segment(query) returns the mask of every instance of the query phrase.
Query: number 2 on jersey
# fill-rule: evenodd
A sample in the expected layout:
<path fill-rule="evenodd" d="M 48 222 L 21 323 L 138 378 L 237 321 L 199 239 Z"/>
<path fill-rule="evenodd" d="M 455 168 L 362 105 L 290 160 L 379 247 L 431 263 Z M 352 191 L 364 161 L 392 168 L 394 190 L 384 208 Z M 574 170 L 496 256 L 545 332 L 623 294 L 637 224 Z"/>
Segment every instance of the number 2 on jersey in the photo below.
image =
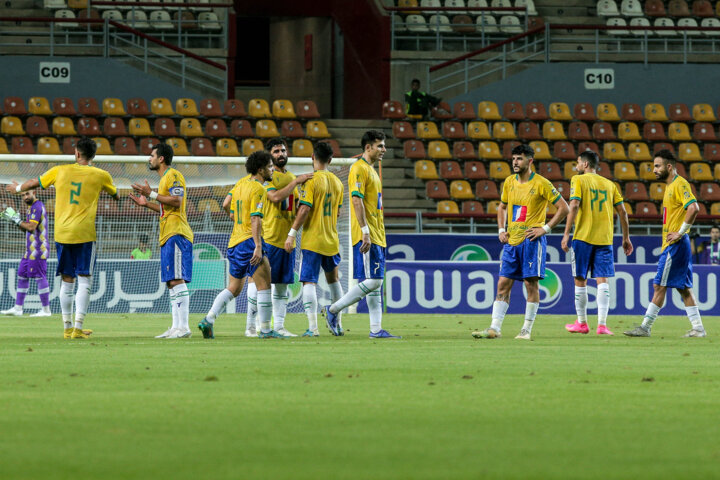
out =
<path fill-rule="evenodd" d="M 603 205 L 607 200 L 607 190 L 590 189 L 590 191 L 593 195 L 591 199 L 591 205 L 590 210 L 593 210 L 595 202 L 598 202 L 598 212 L 602 212 Z M 602 195 L 602 199 L 598 198 Z"/>
<path fill-rule="evenodd" d="M 70 198 L 69 203 L 72 204 L 79 204 L 79 202 L 73 198 L 75 197 L 79 197 L 81 193 L 82 182 L 71 182 L 71 185 L 75 187 L 76 188 L 71 189 L 70 192 Z"/>
<path fill-rule="evenodd" d="M 240 200 L 236 200 L 236 204 L 235 219 L 237 224 L 242 224 L 242 201 Z"/>
<path fill-rule="evenodd" d="M 332 214 L 332 194 L 328 193 L 327 192 L 323 206 L 323 216 L 331 216 Z"/>

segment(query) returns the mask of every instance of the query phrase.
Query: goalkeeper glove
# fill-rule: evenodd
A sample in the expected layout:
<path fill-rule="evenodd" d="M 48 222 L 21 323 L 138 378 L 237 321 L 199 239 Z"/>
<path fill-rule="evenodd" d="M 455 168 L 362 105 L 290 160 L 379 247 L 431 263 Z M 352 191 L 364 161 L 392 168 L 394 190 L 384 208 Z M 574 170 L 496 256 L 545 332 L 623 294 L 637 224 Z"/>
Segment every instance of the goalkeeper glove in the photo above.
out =
<path fill-rule="evenodd" d="M 18 225 L 21 221 L 19 213 L 14 210 L 13 208 L 9 207 L 7 207 L 4 211 L 0 212 L 0 216 Z"/>

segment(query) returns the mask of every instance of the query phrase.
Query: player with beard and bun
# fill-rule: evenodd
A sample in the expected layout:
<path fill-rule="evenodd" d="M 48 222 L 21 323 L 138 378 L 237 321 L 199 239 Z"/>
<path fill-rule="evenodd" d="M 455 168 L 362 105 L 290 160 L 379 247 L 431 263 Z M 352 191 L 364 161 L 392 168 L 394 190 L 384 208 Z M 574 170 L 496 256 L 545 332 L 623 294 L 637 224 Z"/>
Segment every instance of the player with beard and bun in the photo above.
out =
<path fill-rule="evenodd" d="M 172 325 L 163 333 L 155 337 L 173 339 L 190 337 L 189 320 L 189 293 L 186 283 L 192 280 L 193 240 L 193 233 L 188 223 L 186 213 L 187 189 L 184 177 L 179 171 L 171 167 L 173 156 L 173 148 L 166 144 L 161 143 L 153 146 L 148 162 L 149 169 L 157 172 L 160 177 L 158 192 L 152 191 L 146 179 L 144 184 L 136 183 L 131 186 L 138 195 L 129 195 L 130 199 L 138 205 L 159 213 L 159 243 L 161 247 L 161 278 L 169 290 L 172 315 Z M 156 201 L 152 203 L 146 197 Z"/>
<path fill-rule="evenodd" d="M 654 156 L 654 174 L 659 181 L 665 181 L 667 185 L 663 200 L 663 211 L 662 250 L 654 282 L 654 295 L 647 308 L 642 324 L 624 333 L 628 337 L 649 337 L 654 323 L 665 301 L 667 289 L 674 288 L 681 294 L 691 328 L 683 337 L 705 337 L 706 333 L 692 289 L 692 253 L 688 233 L 699 211 L 697 201 L 687 180 L 677 174 L 675 156 L 668 150 L 660 150 Z"/>
<path fill-rule="evenodd" d="M 47 260 L 49 253 L 49 235 L 47 213 L 43 202 L 36 198 L 34 189 L 23 193 L 23 200 L 28 207 L 26 221 L 21 221 L 20 214 L 10 207 L 3 211 L 0 216 L 16 224 L 22 231 L 26 232 L 26 250 L 20 263 L 17 273 L 17 290 L 16 303 L 12 308 L 0 312 L 1 314 L 18 316 L 23 314 L 24 301 L 28 291 L 30 278 L 34 278 L 36 281 L 42 309 L 30 316 L 34 317 L 51 316 L 49 301 L 49 287 L 47 279 Z"/>
<path fill-rule="evenodd" d="M 491 326 L 487 329 L 473 332 L 472 336 L 476 338 L 492 339 L 501 337 L 501 327 L 508 308 L 511 289 L 515 280 L 523 281 L 527 292 L 527 299 L 524 324 L 516 339 L 530 340 L 532 329 L 539 305 L 539 279 L 544 278 L 547 242 L 545 235 L 567 215 L 568 211 L 567 203 L 548 180 L 532 171 L 531 166 L 534 159 L 534 149 L 527 145 L 518 145 L 512 151 L 512 167 L 515 174 L 507 177 L 502 188 L 501 204 L 498 208 L 497 219 L 499 230 L 499 240 L 503 245 L 496 299 L 493 305 Z M 557 210 L 549 222 L 545 223 L 548 203 L 556 204 Z M 508 227 L 506 232 L 506 219 Z"/>

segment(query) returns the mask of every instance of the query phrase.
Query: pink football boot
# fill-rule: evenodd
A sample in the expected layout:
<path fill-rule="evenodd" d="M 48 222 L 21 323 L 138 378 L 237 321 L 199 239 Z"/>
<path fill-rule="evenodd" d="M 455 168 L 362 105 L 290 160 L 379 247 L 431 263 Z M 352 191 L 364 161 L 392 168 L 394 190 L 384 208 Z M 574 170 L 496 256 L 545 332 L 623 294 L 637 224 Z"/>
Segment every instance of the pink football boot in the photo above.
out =
<path fill-rule="evenodd" d="M 589 328 L 587 323 L 580 323 L 577 319 L 576 322 L 572 324 L 566 324 L 565 327 L 567 331 L 571 333 L 575 333 L 588 334 L 589 332 Z"/>
<path fill-rule="evenodd" d="M 610 336 L 614 335 L 612 331 L 609 330 L 606 325 L 599 325 L 597 328 L 597 334 L 600 335 L 610 335 Z"/>

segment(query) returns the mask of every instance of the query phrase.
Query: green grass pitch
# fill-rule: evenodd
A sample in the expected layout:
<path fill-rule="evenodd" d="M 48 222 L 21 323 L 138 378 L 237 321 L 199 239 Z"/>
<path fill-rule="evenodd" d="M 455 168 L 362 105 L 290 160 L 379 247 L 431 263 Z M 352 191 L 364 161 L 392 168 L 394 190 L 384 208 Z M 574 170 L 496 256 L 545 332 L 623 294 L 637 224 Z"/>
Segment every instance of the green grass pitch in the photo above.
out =
<path fill-rule="evenodd" d="M 489 326 L 488 316 L 432 315 L 386 315 L 385 327 L 403 340 L 369 340 L 367 315 L 345 315 L 346 337 L 334 338 L 323 328 L 318 339 L 266 340 L 244 338 L 244 315 L 220 317 L 214 341 L 203 340 L 195 326 L 202 316 L 192 315 L 193 338 L 185 340 L 154 340 L 169 324 L 169 315 L 89 315 L 85 325 L 96 330 L 90 341 L 62 340 L 60 318 L 4 318 L 0 347 L 0 479 L 24 479 L 397 479 L 502 478 L 525 479 L 704 479 L 720 477 L 720 371 L 717 317 L 704 319 L 711 337 L 700 339 L 681 339 L 689 323 L 683 317 L 660 317 L 650 338 L 625 338 L 620 333 L 638 319 L 610 318 L 609 325 L 616 337 L 569 335 L 562 326 L 573 318 L 539 315 L 532 343 L 513 339 L 522 324 L 519 316 L 507 317 L 502 340 L 473 340 L 469 331 Z M 303 315 L 289 315 L 287 328 L 299 334 L 307 327 Z"/>

